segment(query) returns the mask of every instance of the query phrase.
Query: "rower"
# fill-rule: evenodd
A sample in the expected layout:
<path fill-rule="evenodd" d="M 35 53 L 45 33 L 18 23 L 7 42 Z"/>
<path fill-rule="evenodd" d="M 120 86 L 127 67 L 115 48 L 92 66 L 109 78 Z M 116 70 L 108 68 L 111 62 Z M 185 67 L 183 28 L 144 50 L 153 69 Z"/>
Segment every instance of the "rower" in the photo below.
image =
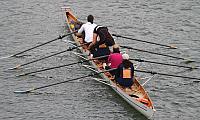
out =
<path fill-rule="evenodd" d="M 116 71 L 115 78 L 118 83 L 123 87 L 127 88 L 131 88 L 131 86 L 132 86 L 134 82 L 133 83 L 134 77 L 134 67 L 133 63 L 129 60 L 129 55 L 127 54 L 123 54 L 122 56 L 123 60 L 122 62 L 118 67 Z"/>
<path fill-rule="evenodd" d="M 87 20 L 88 22 L 82 25 L 80 29 L 79 29 L 77 34 L 76 32 L 76 36 L 80 37 L 84 36 L 84 41 L 83 39 L 82 43 L 89 43 L 93 41 L 93 34 L 94 28 L 97 26 L 94 22 L 93 24 L 94 17 L 92 15 L 88 15 Z"/>
<path fill-rule="evenodd" d="M 107 69 L 113 69 L 118 67 L 122 62 L 123 58 L 122 59 L 122 54 L 120 52 L 119 46 L 120 45 L 117 44 L 113 45 L 113 50 L 111 54 L 109 55 L 107 65 L 104 64 L 104 68 Z M 114 70 L 110 71 L 110 72 L 112 76 L 115 75 L 116 70 Z"/>
<path fill-rule="evenodd" d="M 93 57 L 96 57 L 108 55 L 110 54 L 110 51 L 109 46 L 111 46 L 115 44 L 114 40 L 108 31 L 108 28 L 106 27 L 100 26 L 96 26 L 93 33 L 93 40 L 91 44 L 89 45 L 88 50 L 90 50 L 91 54 L 93 54 Z M 104 58 L 104 60 L 107 60 L 107 58 Z"/>

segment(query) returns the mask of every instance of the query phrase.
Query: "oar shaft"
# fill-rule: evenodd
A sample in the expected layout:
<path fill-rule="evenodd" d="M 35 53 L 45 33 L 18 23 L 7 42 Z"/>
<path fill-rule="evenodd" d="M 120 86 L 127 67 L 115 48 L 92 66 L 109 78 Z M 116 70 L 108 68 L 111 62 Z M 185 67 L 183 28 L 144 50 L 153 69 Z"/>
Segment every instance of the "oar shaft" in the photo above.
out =
<path fill-rule="evenodd" d="M 156 74 L 160 75 L 169 76 L 182 78 L 195 79 L 200 80 L 200 78 L 190 77 L 178 75 L 169 74 L 165 73 L 161 73 L 152 71 L 146 71 L 140 70 L 136 70 L 134 71 L 148 73 L 152 74 Z"/>
<path fill-rule="evenodd" d="M 157 53 L 149 51 L 141 50 L 142 49 L 137 49 L 132 47 L 126 46 L 121 45 L 121 47 L 134 50 L 148 53 L 159 55 L 173 58 L 185 60 L 185 58 L 178 57 L 169 55 L 166 55 L 161 53 Z"/>
<path fill-rule="evenodd" d="M 92 60 L 98 59 L 106 57 L 107 56 L 101 56 L 99 57 L 94 58 L 90 59 L 87 59 L 83 61 L 76 62 L 72 63 L 59 66 L 48 68 L 35 71 L 27 73 L 25 73 L 17 75 L 15 76 L 18 77 L 23 76 L 31 74 L 40 72 L 45 71 L 46 71 L 58 68 L 62 68 L 63 67 L 72 65 L 85 62 Z"/>
<path fill-rule="evenodd" d="M 24 66 L 29 64 L 34 63 L 41 60 L 52 57 L 59 54 L 69 51 L 70 51 L 77 48 L 78 47 L 72 47 L 74 48 L 70 48 L 66 50 L 59 52 L 55 53 L 51 55 L 40 58 L 27 63 L 22 64 L 19 66 Z"/>
<path fill-rule="evenodd" d="M 176 47 L 168 45 L 161 44 L 153 42 L 151 42 L 143 40 L 136 39 L 123 36 L 120 35 L 112 34 L 114 36 L 123 38 L 132 40 L 137 41 L 143 42 L 151 44 L 153 44 L 157 45 L 171 48 L 175 49 Z"/>
<path fill-rule="evenodd" d="M 10 56 L 11 57 L 13 57 L 23 53 L 31 50 L 39 47 L 52 42 L 63 38 L 74 33 L 75 32 L 64 35 L 60 36 L 57 38 L 44 43 L 38 45 L 33 47 L 20 52 Z"/>
<path fill-rule="evenodd" d="M 19 66 L 24 66 L 29 64 L 34 63 L 41 60 L 52 57 L 53 56 L 63 53 L 68 51 L 69 50 L 64 50 L 64 51 L 53 54 L 45 57 L 43 57 L 39 59 L 34 60 L 30 62 L 22 64 Z"/>
<path fill-rule="evenodd" d="M 132 60 L 140 62 L 146 62 L 151 63 L 164 65 L 173 66 L 186 68 L 193 69 L 197 69 L 199 68 L 186 66 L 172 64 L 167 63 L 163 63 L 159 62 L 151 61 L 140 59 L 129 59 Z"/>
<path fill-rule="evenodd" d="M 36 90 L 48 87 L 53 86 L 60 84 L 61 84 L 72 81 L 84 78 L 92 76 L 92 74 L 91 74 L 84 76 L 72 79 L 65 81 L 55 83 L 43 86 L 33 89 Z"/>
<path fill-rule="evenodd" d="M 65 52 L 70 51 L 77 48 L 87 44 L 88 44 L 90 43 L 85 43 L 85 44 L 78 46 L 73 47 L 63 51 L 56 53 L 53 54 L 48 56 L 44 57 L 31 61 L 30 62 L 19 65 L 15 66 L 17 67 L 9 68 L 9 70 L 18 69 L 18 68 L 29 64 L 34 63 L 41 60 L 52 57 L 53 56 L 60 54 Z"/>
<path fill-rule="evenodd" d="M 18 75 L 16 76 L 18 77 L 27 75 L 40 72 L 45 71 L 46 71 L 58 68 L 62 68 L 63 67 L 72 65 L 84 62 L 86 61 L 78 61 L 80 62 L 76 62 L 64 65 L 54 67 L 43 69 L 36 71 L 31 72 Z"/>
<path fill-rule="evenodd" d="M 93 75 L 94 74 L 91 74 L 77 78 L 72 79 L 64 81 L 51 84 L 39 87 L 28 90 L 24 91 L 14 91 L 14 93 L 22 94 L 29 93 L 35 90 L 40 90 L 38 89 L 46 88 L 51 86 L 55 86 L 56 85 L 61 84 L 72 81 L 77 80 L 83 78 L 89 77 Z"/>
<path fill-rule="evenodd" d="M 21 93 L 21 94 L 25 93 L 29 93 L 35 90 L 36 90 L 48 87 L 53 86 L 60 84 L 66 83 L 72 81 L 84 78 L 97 75 L 102 73 L 114 70 L 115 69 L 110 69 L 112 70 L 107 70 L 100 72 L 90 74 L 80 77 L 68 80 L 64 81 L 51 84 L 39 87 L 24 91 L 14 91 L 14 93 Z"/>
<path fill-rule="evenodd" d="M 90 74 L 80 77 L 68 80 L 64 81 L 51 84 L 43 86 L 36 88 L 33 89 L 36 90 L 48 87 L 60 84 L 72 81 L 84 78 L 97 75 L 105 72 L 114 70 L 116 69 L 109 69 L 111 70 L 107 70 L 103 71 Z"/>

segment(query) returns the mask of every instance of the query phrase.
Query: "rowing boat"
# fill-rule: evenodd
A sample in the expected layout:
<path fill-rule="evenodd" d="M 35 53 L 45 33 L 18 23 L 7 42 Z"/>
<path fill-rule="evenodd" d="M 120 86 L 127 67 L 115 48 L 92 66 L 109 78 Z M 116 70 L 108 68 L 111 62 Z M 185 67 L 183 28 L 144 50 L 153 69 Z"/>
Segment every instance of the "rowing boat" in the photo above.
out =
<path fill-rule="evenodd" d="M 136 78 L 135 78 L 133 86 L 132 85 L 131 89 L 124 89 L 123 87 L 116 83 L 112 75 L 105 71 L 104 73 L 100 74 L 100 75 L 103 79 L 103 80 L 107 81 L 113 90 L 118 94 L 133 107 L 145 116 L 145 117 L 150 118 L 152 117 L 155 111 L 152 100 L 151 100 L 149 96 L 142 85 L 139 82 Z M 77 18 L 74 15 L 71 9 L 69 8 L 65 8 L 66 22 L 70 32 L 74 32 L 76 30 L 75 25 L 75 24 L 79 22 Z M 90 62 L 91 64 L 96 70 L 93 71 L 101 72 L 104 70 L 102 64 L 103 64 L 100 60 L 91 60 Z M 73 39 L 77 46 L 81 46 L 82 38 L 80 38 L 72 34 Z M 87 51 L 84 47 L 79 47 L 80 50 L 85 57 L 87 59 L 91 59 L 90 55 L 89 57 Z"/>
<path fill-rule="evenodd" d="M 155 109 L 154 108 L 153 103 L 149 96 L 142 85 L 141 85 L 137 79 L 138 78 L 135 78 L 133 86 L 132 85 L 131 89 L 127 88 L 126 89 L 116 83 L 112 75 L 108 74 L 110 73 L 106 71 L 105 72 L 100 74 L 100 75 L 104 81 L 106 81 L 113 90 L 126 101 L 134 108 L 141 113 L 146 117 L 150 119 L 153 115 L 155 113 Z M 75 24 L 79 22 L 77 18 L 74 15 L 71 9 L 66 7 L 65 8 L 66 22 L 70 32 L 73 32 L 78 29 L 75 26 Z M 96 72 L 100 72 L 104 71 L 103 67 L 101 60 L 91 60 L 90 63 L 95 69 L 96 70 L 92 70 Z M 92 59 L 90 58 L 92 57 L 88 56 L 87 50 L 83 47 L 79 47 L 79 48 L 82 53 L 81 53 L 85 58 L 86 59 Z M 81 44 L 82 39 L 74 35 L 76 34 L 72 34 L 72 37 L 77 46 L 80 46 Z M 89 68 L 91 68 L 90 66 Z"/>

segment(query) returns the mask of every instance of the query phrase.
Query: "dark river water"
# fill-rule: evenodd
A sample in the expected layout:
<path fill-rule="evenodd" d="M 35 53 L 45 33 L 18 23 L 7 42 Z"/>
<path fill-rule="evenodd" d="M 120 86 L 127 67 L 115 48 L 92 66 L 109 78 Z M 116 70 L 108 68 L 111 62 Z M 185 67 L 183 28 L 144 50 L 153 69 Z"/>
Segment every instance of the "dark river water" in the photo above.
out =
<path fill-rule="evenodd" d="M 115 93 L 110 87 L 89 78 L 86 78 L 71 82 L 38 90 L 33 93 L 27 94 L 15 94 L 14 90 L 24 90 L 78 77 L 91 73 L 91 72 L 80 65 L 74 65 L 63 68 L 46 71 L 22 77 L 15 77 L 15 75 L 44 68 L 56 66 L 80 60 L 70 52 L 65 53 L 31 64 L 26 66 L 22 69 L 11 71 L 8 68 L 31 61 L 35 59 L 67 49 L 71 45 L 59 40 L 24 53 L 22 57 L 1 58 L 3 57 L 14 54 L 23 50 L 40 44 L 47 41 L 54 39 L 68 31 L 65 24 L 64 10 L 60 8 L 66 6 L 72 9 L 79 20 L 86 22 L 87 15 L 91 14 L 95 16 L 95 23 L 109 27 L 110 32 L 133 38 L 164 44 L 175 45 L 179 49 L 169 49 L 161 46 L 149 44 L 121 38 L 115 38 L 118 43 L 140 49 L 185 58 L 189 58 L 196 61 L 187 65 L 183 60 L 156 55 L 137 51 L 127 51 L 132 58 L 140 58 L 153 61 L 188 66 L 200 66 L 200 0 L 101 0 L 97 1 L 89 0 L 0 0 L 0 96 L 0 119 L 3 120 L 142 120 L 146 119 Z M 153 118 L 155 120 L 198 120 L 200 116 L 200 89 L 198 80 L 182 78 L 172 77 L 168 76 L 157 75 L 144 85 L 155 106 L 156 112 Z M 200 78 L 200 69 L 189 70 L 184 68 L 168 66 L 147 63 L 143 63 L 137 69 L 147 70 L 192 77 Z M 150 77 L 150 74 L 140 73 L 135 74 L 142 77 Z M 72 37 L 66 37 L 62 40 L 72 40 Z M 143 83 L 146 81 L 139 81 Z"/>

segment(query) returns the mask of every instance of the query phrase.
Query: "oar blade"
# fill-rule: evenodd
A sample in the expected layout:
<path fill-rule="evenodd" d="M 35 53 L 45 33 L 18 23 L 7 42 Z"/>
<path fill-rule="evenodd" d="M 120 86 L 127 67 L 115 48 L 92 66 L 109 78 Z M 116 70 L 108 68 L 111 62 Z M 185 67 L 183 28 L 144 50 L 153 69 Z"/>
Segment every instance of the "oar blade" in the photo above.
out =
<path fill-rule="evenodd" d="M 194 81 L 192 82 L 194 83 L 200 83 L 200 81 L 196 81 L 198 80 Z"/>
<path fill-rule="evenodd" d="M 17 66 L 10 68 L 7 69 L 9 70 L 13 70 L 18 69 L 22 66 L 21 65 L 17 65 Z"/>
<path fill-rule="evenodd" d="M 23 74 L 15 75 L 15 77 L 21 77 L 27 75 L 29 75 L 25 73 Z"/>
<path fill-rule="evenodd" d="M 0 57 L 0 60 L 12 57 L 12 55 L 10 55 L 8 56 Z"/>
<path fill-rule="evenodd" d="M 172 49 L 176 49 L 179 48 L 174 45 L 170 45 L 168 46 Z"/>
<path fill-rule="evenodd" d="M 26 94 L 32 92 L 29 90 L 26 91 L 18 90 L 13 92 L 16 94 Z"/>
<path fill-rule="evenodd" d="M 189 59 L 184 59 L 187 60 L 183 62 L 186 64 L 190 64 L 188 63 L 196 62 L 196 61 Z"/>

